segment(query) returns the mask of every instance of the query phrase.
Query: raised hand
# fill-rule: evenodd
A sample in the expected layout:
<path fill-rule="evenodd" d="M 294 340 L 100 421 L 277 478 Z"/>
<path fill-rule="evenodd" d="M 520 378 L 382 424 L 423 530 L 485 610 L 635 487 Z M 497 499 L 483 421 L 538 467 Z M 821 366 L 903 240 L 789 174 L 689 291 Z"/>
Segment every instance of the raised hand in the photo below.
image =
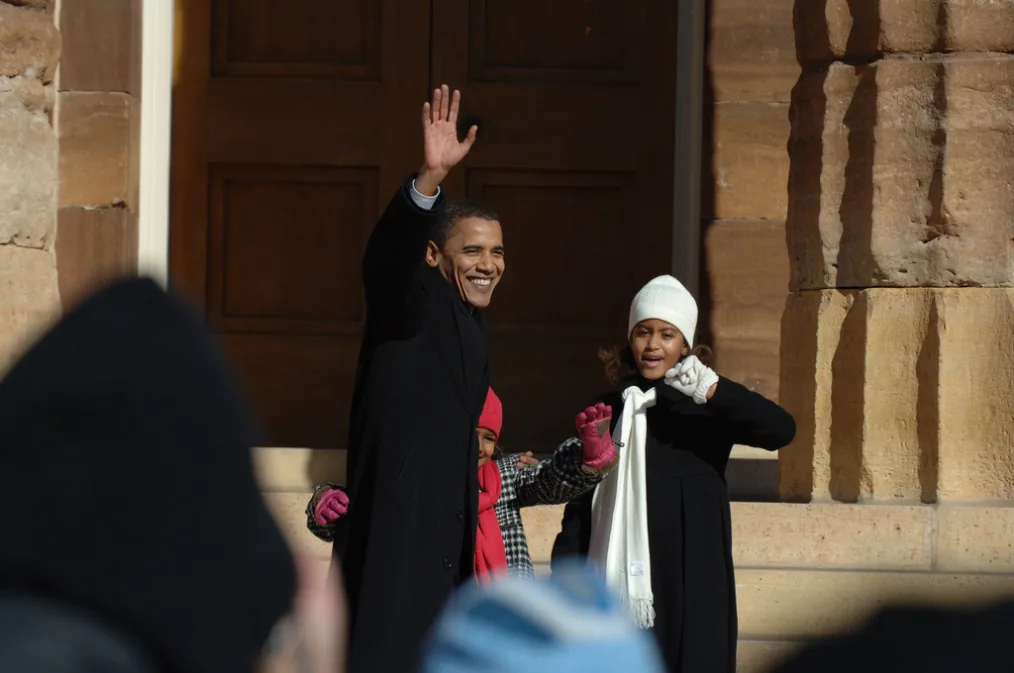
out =
<path fill-rule="evenodd" d="M 437 188 L 451 169 L 464 159 L 474 143 L 478 127 L 474 125 L 470 128 L 465 139 L 459 142 L 457 132 L 457 122 L 460 105 L 460 91 L 455 90 L 452 95 L 446 84 L 433 91 L 432 102 L 423 103 L 422 120 L 424 143 L 424 163 L 416 180 L 416 189 L 428 196 L 436 193 Z"/>
<path fill-rule="evenodd" d="M 320 495 L 314 510 L 314 515 L 316 523 L 320 526 L 332 526 L 339 518 L 347 513 L 349 502 L 349 496 L 341 489 L 334 488 L 327 491 Z"/>
<path fill-rule="evenodd" d="M 584 464 L 593 468 L 601 468 L 612 462 L 616 456 L 616 449 L 610 434 L 610 426 L 612 415 L 611 407 L 600 403 L 577 414 L 575 422 L 579 437 L 583 445 Z"/>

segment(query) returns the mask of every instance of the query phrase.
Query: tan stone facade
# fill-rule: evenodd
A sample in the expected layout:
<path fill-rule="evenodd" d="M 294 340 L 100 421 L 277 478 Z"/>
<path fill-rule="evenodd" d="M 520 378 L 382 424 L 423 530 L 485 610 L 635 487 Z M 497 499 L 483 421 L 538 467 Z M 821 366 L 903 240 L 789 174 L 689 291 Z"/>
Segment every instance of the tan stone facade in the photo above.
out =
<path fill-rule="evenodd" d="M 779 457 L 781 503 L 736 503 L 733 508 L 741 630 L 741 671 L 760 671 L 800 642 L 850 626 L 891 600 L 973 602 L 1014 593 L 1014 460 L 1010 438 L 1014 431 L 1014 269 L 1010 261 L 1014 216 L 1014 57 L 1000 53 L 1014 50 L 1014 0 L 713 0 L 710 8 L 709 129 L 703 209 L 710 333 L 721 372 L 781 401 L 798 419 L 798 437 Z M 140 0 L 0 0 L 0 370 L 35 333 L 97 283 L 137 269 Z M 326 560 L 326 550 L 304 531 L 302 509 L 313 481 L 342 478 L 343 454 L 297 449 L 262 449 L 257 454 L 263 485 L 295 545 Z M 544 569 L 561 510 L 539 507 L 525 513 L 534 555 Z"/>
<path fill-rule="evenodd" d="M 138 153 L 137 149 L 140 46 L 140 0 L 93 0 L 61 3 L 57 0 L 5 0 L 0 3 L 0 141 L 5 149 L 0 156 L 0 257 L 0 370 L 8 366 L 28 341 L 58 315 L 62 305 L 71 305 L 101 281 L 136 269 Z"/>
<path fill-rule="evenodd" d="M 795 500 L 922 502 L 1012 499 L 1014 492 L 1011 338 L 1014 271 L 1010 261 L 1014 204 L 1010 159 L 1014 143 L 1014 57 L 1002 53 L 1014 44 L 1013 3 L 896 1 L 860 17 L 873 23 L 865 26 L 833 2 L 827 12 L 796 11 L 797 32 L 804 68 L 793 97 L 787 237 L 791 261 L 791 290 L 783 322 L 782 394 L 800 422 L 800 437 L 781 462 L 783 498 Z"/>
<path fill-rule="evenodd" d="M 64 0 L 58 17 L 64 45 L 59 82 L 59 170 L 60 176 L 57 254 L 61 297 L 68 306 L 111 277 L 136 272 L 139 165 L 141 34 L 141 0 Z"/>
<path fill-rule="evenodd" d="M 53 126 L 54 84 L 61 48 L 60 36 L 53 21 L 53 3 L 43 0 L 19 2 L 0 2 L 0 165 L 0 335 L 0 370 L 5 369 L 27 341 L 58 314 L 60 307 L 55 259 L 53 248 L 56 234 L 57 140 Z"/>

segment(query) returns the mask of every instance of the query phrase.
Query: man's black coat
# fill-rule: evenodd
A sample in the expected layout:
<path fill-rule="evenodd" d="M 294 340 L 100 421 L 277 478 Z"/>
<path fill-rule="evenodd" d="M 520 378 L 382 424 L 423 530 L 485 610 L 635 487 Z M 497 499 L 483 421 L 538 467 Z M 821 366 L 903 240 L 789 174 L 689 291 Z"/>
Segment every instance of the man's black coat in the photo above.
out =
<path fill-rule="evenodd" d="M 396 194 L 367 242 L 363 270 L 368 319 L 358 365 L 351 415 L 348 471 L 352 506 L 336 534 L 335 553 L 341 558 L 350 608 L 350 673 L 411 673 L 417 666 L 421 645 L 454 586 L 472 575 L 476 525 L 478 448 L 475 429 L 490 382 L 485 326 L 480 312 L 470 310 L 457 289 L 436 270 L 424 264 L 425 250 L 440 202 L 429 212 L 414 205 L 405 184 Z"/>

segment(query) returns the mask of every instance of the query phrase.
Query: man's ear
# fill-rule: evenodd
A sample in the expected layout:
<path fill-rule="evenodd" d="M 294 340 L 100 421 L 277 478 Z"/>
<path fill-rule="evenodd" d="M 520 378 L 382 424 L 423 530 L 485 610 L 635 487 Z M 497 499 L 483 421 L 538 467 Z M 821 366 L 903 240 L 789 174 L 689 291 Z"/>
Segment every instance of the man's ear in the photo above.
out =
<path fill-rule="evenodd" d="M 440 260 L 441 253 L 439 248 L 435 242 L 432 240 L 428 242 L 425 257 L 425 261 L 428 266 L 432 268 L 438 267 Z"/>

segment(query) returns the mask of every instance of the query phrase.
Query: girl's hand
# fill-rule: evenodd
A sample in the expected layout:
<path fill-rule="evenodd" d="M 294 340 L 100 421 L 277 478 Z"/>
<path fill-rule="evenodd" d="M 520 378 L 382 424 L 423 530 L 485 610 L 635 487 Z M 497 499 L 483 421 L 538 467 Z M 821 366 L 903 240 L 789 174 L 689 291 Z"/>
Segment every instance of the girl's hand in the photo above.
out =
<path fill-rule="evenodd" d="M 528 451 L 518 455 L 518 467 L 530 466 L 534 466 L 538 465 L 540 461 L 534 458 L 532 452 Z"/>
<path fill-rule="evenodd" d="M 616 458 L 616 449 L 610 434 L 610 427 L 612 415 L 612 408 L 602 403 L 592 406 L 577 415 L 575 421 L 579 438 L 582 442 L 583 450 L 584 464 L 592 468 L 598 468 L 608 465 Z"/>
<path fill-rule="evenodd" d="M 704 404 L 713 396 L 719 380 L 718 376 L 711 368 L 706 366 L 695 355 L 690 355 L 679 362 L 677 366 L 667 372 L 665 376 L 665 383 L 687 396 L 692 397 L 697 404 Z"/>
<path fill-rule="evenodd" d="M 314 511 L 315 520 L 318 525 L 324 527 L 334 525 L 340 517 L 345 515 L 348 511 L 349 499 L 348 495 L 341 489 L 336 488 L 325 491 L 319 495 Z"/>

